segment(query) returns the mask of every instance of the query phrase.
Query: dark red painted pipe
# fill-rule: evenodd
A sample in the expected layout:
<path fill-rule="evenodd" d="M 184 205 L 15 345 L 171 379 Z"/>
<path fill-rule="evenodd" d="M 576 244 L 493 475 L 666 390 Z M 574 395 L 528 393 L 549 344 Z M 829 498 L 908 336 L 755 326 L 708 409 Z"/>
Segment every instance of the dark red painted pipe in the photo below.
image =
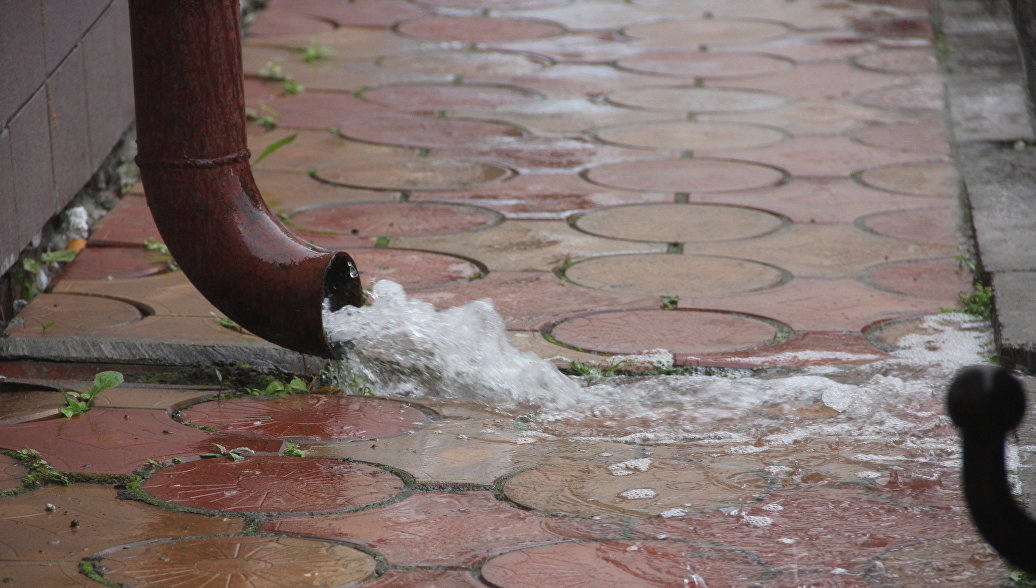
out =
<path fill-rule="evenodd" d="M 362 291 L 355 265 L 348 254 L 315 247 L 293 236 L 265 205 L 252 177 L 246 141 L 238 0 L 130 0 L 130 8 L 139 165 L 148 203 L 164 242 L 188 278 L 215 307 L 252 333 L 291 350 L 332 358 L 333 354 L 322 327 L 322 301 L 329 298 L 333 309 L 362 304 Z"/>

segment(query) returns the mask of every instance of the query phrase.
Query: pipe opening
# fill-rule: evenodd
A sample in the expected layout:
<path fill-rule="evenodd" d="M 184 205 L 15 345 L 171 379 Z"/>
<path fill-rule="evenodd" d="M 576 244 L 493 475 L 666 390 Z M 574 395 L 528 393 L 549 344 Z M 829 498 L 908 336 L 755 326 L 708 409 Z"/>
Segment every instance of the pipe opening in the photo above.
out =
<path fill-rule="evenodd" d="M 327 301 L 328 309 L 332 312 L 337 311 L 347 305 L 356 306 L 362 306 L 364 297 L 358 271 L 351 257 L 346 252 L 335 252 L 325 273 L 323 297 Z"/>

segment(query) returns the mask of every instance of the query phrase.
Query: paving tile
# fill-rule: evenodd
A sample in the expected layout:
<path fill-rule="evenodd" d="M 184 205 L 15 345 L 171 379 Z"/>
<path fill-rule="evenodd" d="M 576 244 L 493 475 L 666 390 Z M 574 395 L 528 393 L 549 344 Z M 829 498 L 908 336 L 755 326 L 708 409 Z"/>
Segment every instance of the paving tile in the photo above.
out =
<path fill-rule="evenodd" d="M 890 358 L 890 356 L 870 342 L 862 333 L 813 331 L 797 331 L 787 341 L 761 349 L 741 352 L 712 357 L 705 355 L 699 358 L 702 364 L 729 367 L 756 368 L 771 368 L 795 366 L 832 365 L 860 365 Z"/>
<path fill-rule="evenodd" d="M 858 576 L 871 559 L 897 547 L 903 547 L 925 538 L 958 537 L 971 534 L 970 523 L 958 517 L 922 510 L 905 508 L 872 498 L 856 488 L 817 485 L 810 487 L 775 491 L 759 503 L 743 505 L 737 514 L 711 513 L 694 517 L 674 517 L 667 519 L 648 519 L 638 523 L 637 532 L 646 537 L 654 537 L 659 534 L 696 541 L 715 541 L 755 552 L 779 571 L 841 569 Z M 945 557 L 952 561 L 954 556 L 942 556 L 925 564 L 931 565 Z"/>
<path fill-rule="evenodd" d="M 19 314 L 20 323 L 10 325 L 6 333 L 10 337 L 25 337 L 29 336 L 58 338 L 88 335 L 116 328 L 141 319 L 142 315 L 138 308 L 125 302 L 108 298 L 62 294 L 42 294 Z"/>
<path fill-rule="evenodd" d="M 220 459 L 206 459 L 174 465 L 157 471 L 141 484 L 144 490 L 157 498 L 183 506 L 220 511 L 280 513 L 289 513 L 349 510 L 385 501 L 395 497 L 403 487 L 403 482 L 395 475 L 372 466 L 331 460 L 273 456 L 255 456 L 236 461 Z"/>
<path fill-rule="evenodd" d="M 864 278 L 867 283 L 884 290 L 937 300 L 944 300 L 947 307 L 955 307 L 958 293 L 971 291 L 972 279 L 969 272 L 961 270 L 955 258 L 897 263 L 877 266 L 868 270 Z"/>
<path fill-rule="evenodd" d="M 788 29 L 777 23 L 735 19 L 676 19 L 630 25 L 621 29 L 624 34 L 659 48 L 697 48 L 702 45 L 710 47 L 730 47 L 778 39 L 788 34 Z"/>
<path fill-rule="evenodd" d="M 397 201 L 397 196 L 391 193 L 342 187 L 318 181 L 308 174 L 259 170 L 253 170 L 254 177 L 264 200 L 273 212 L 286 212 L 305 207 L 326 204 L 338 204 L 348 202 L 373 202 L 377 201 L 392 202 Z"/>
<path fill-rule="evenodd" d="M 172 411 L 205 396 L 218 393 L 221 388 L 207 387 L 190 387 L 155 385 L 144 385 L 125 383 L 117 387 L 108 389 L 103 391 L 95 397 L 94 407 L 158 409 Z M 84 382 L 79 386 L 84 390 L 89 389 L 91 383 Z"/>
<path fill-rule="evenodd" d="M 820 0 L 804 2 L 787 3 L 780 0 L 762 0 L 746 4 L 725 2 L 721 0 L 686 2 L 679 0 L 635 0 L 633 4 L 663 14 L 678 14 L 701 17 L 706 13 L 719 16 L 754 18 L 792 23 L 798 28 L 808 30 L 816 28 L 845 28 L 846 19 L 858 15 L 866 15 L 870 13 L 867 5 L 847 4 L 834 4 Z M 800 29 L 798 35 L 804 34 Z"/>
<path fill-rule="evenodd" d="M 119 246 L 139 246 L 144 244 L 147 240 L 160 238 L 159 231 L 155 225 L 145 198 L 139 196 L 129 195 L 122 198 L 115 208 L 111 211 L 92 228 L 90 240 L 92 245 L 101 244 Z"/>
<path fill-rule="evenodd" d="M 879 108 L 894 109 L 925 110 L 941 110 L 943 102 L 943 87 L 939 78 L 934 76 L 912 83 L 897 85 L 890 87 L 870 90 L 860 95 L 857 99 L 860 104 Z"/>
<path fill-rule="evenodd" d="M 5 380 L 0 380 L 0 397 L 2 401 L 0 405 L 0 425 L 6 425 L 45 419 L 57 416 L 60 408 L 65 405 L 64 397 L 57 388 L 40 384 L 25 382 L 9 382 Z"/>
<path fill-rule="evenodd" d="M 456 190 L 501 181 L 511 176 L 513 172 L 508 168 L 491 163 L 437 158 L 396 157 L 382 157 L 375 161 L 362 161 L 348 160 L 316 170 L 315 176 L 320 180 L 344 187 L 392 191 L 429 190 Z"/>
<path fill-rule="evenodd" d="M 861 217 L 886 211 L 915 208 L 920 205 L 947 205 L 946 199 L 900 195 L 866 188 L 851 180 L 839 178 L 797 178 L 776 187 L 758 190 L 690 196 L 690 201 L 745 206 L 768 211 L 788 218 L 797 223 L 840 223 L 849 224 Z"/>
<path fill-rule="evenodd" d="M 546 56 L 558 63 L 575 63 L 598 64 L 609 63 L 622 57 L 642 52 L 642 50 L 617 33 L 610 31 L 591 30 L 593 31 L 571 31 L 563 36 L 542 39 L 493 44 L 494 47 L 510 50 L 530 52 Z M 596 11 L 597 20 L 608 17 L 600 11 Z M 620 4 L 606 4 L 597 6 L 617 8 Z M 587 25 L 576 25 L 583 28 Z"/>
<path fill-rule="evenodd" d="M 938 69 L 938 63 L 935 55 L 930 49 L 886 49 L 870 53 L 853 58 L 853 63 L 862 68 L 883 73 L 898 74 L 935 74 Z"/>
<path fill-rule="evenodd" d="M 131 280 L 106 280 L 86 281 L 66 280 L 59 283 L 54 289 L 55 295 L 75 295 L 79 298 L 106 300 L 113 299 L 131 300 L 138 304 L 147 308 L 148 312 L 158 316 L 182 316 L 211 318 L 210 312 L 217 310 L 201 296 L 182 272 L 172 272 Z"/>
<path fill-rule="evenodd" d="M 419 483 L 433 483 L 491 485 L 503 476 L 526 468 L 557 463 L 562 469 L 592 461 L 602 461 L 601 453 L 607 453 L 612 460 L 636 459 L 643 453 L 635 446 L 603 441 L 583 441 L 532 434 L 516 429 L 514 419 L 498 416 L 435 422 L 413 434 L 379 440 L 375 443 L 353 443 L 330 445 L 308 444 L 303 446 L 309 457 L 359 460 L 387 465 L 411 473 Z"/>
<path fill-rule="evenodd" d="M 690 159 L 665 159 L 645 160 L 602 165 L 589 170 L 584 174 L 589 181 L 601 185 L 620 189 L 694 193 L 703 192 L 720 192 L 768 187 L 783 182 L 784 172 L 774 168 L 748 162 L 714 159 L 694 158 Z"/>
<path fill-rule="evenodd" d="M 685 514 L 711 511 L 724 507 L 757 501 L 767 492 L 768 484 L 763 476 L 741 468 L 712 463 L 665 460 L 645 458 L 629 461 L 615 460 L 611 463 L 589 462 L 538 467 L 520 473 L 504 482 L 503 491 L 508 498 L 526 507 L 552 514 L 588 516 L 608 515 L 653 516 L 680 510 Z"/>
<path fill-rule="evenodd" d="M 638 159 L 644 156 L 643 151 L 620 146 L 604 145 L 585 137 L 573 136 L 539 136 L 517 141 L 510 141 L 502 143 L 480 142 L 445 148 L 433 149 L 432 154 L 441 157 L 490 161 L 516 169 L 520 174 L 535 173 L 557 173 L 561 171 L 573 171 L 594 164 L 625 160 Z M 552 117 L 548 117 L 546 125 L 554 124 Z M 566 125 L 574 123 L 579 119 L 566 121 Z"/>
<path fill-rule="evenodd" d="M 3 570 L 0 574 L 5 582 L 9 582 L 15 585 L 42 586 L 83 587 L 90 588 L 98 586 L 96 582 L 79 573 L 79 560 L 57 560 L 55 561 L 2 561 Z"/>
<path fill-rule="evenodd" d="M 263 523 L 261 530 L 348 541 L 367 546 L 382 554 L 390 565 L 470 567 L 485 557 L 508 550 L 568 539 L 588 539 L 594 535 L 613 536 L 619 531 L 618 525 L 605 521 L 587 521 L 549 517 L 514 508 L 497 500 L 487 491 L 420 492 L 400 502 L 374 509 L 346 515 L 323 515 L 310 517 L 273 519 Z"/>
<path fill-rule="evenodd" d="M 798 34 L 774 41 L 740 47 L 739 50 L 762 52 L 792 60 L 798 65 L 815 64 L 848 59 L 878 50 L 883 46 L 876 39 L 854 35 L 838 28 L 825 30 L 801 31 Z M 788 19 L 782 19 L 787 25 Z M 793 26 L 801 26 L 796 22 Z"/>
<path fill-rule="evenodd" d="M 614 354 L 634 354 L 663 349 L 675 355 L 693 355 L 705 353 L 726 352 L 769 345 L 777 333 L 777 328 L 766 322 L 733 314 L 706 311 L 631 310 L 599 313 L 568 319 L 557 324 L 551 329 L 551 335 L 562 344 L 581 349 Z"/>
<path fill-rule="evenodd" d="M 903 124 L 885 125 L 868 129 L 855 135 L 856 140 L 866 145 L 892 151 L 897 151 L 926 154 L 932 158 L 941 157 L 946 157 L 950 155 L 949 145 L 942 124 L 934 121 L 926 121 L 912 124 Z"/>
<path fill-rule="evenodd" d="M 16 450 L 28 448 L 35 449 L 58 471 L 104 474 L 109 473 L 128 474 L 142 466 L 149 459 L 186 458 L 213 451 L 214 443 L 230 447 L 247 446 L 257 451 L 266 452 L 279 451 L 280 442 L 269 442 L 233 435 L 221 435 L 183 426 L 170 419 L 166 411 L 158 410 L 102 408 L 98 407 L 71 419 L 57 418 L 41 421 L 10 425 L 0 428 L 0 446 Z"/>
<path fill-rule="evenodd" d="M 77 560 L 91 556 L 104 549 L 126 543 L 187 535 L 222 534 L 242 531 L 244 523 L 240 520 L 166 511 L 138 501 L 118 499 L 116 490 L 109 486 L 86 484 L 72 484 L 67 486 L 47 486 L 25 493 L 0 499 L 4 512 L 0 520 L 3 542 L 0 546 L 0 567 L 6 567 L 7 562 Z M 53 504 L 56 509 L 47 511 L 47 504 Z"/>
<path fill-rule="evenodd" d="M 287 537 L 237 536 L 233 537 L 199 537 L 138 545 L 105 552 L 96 564 L 105 580 L 123 585 L 155 585 L 177 583 L 182 585 L 271 586 L 307 585 L 312 586 L 340 586 L 359 582 L 373 575 L 377 566 L 374 558 L 360 550 L 330 542 Z"/>
<path fill-rule="evenodd" d="M 960 238 L 957 228 L 961 221 L 960 214 L 956 207 L 946 206 L 884 212 L 860 218 L 857 222 L 858 226 L 881 235 L 923 243 L 928 243 L 952 246 L 958 244 Z"/>
<path fill-rule="evenodd" d="M 652 541 L 610 540 L 590 542 L 569 542 L 517 550 L 492 558 L 482 567 L 481 574 L 484 579 L 501 588 L 534 587 L 548 585 L 563 587 L 590 586 L 648 586 L 705 584 L 712 585 L 758 585 L 769 577 L 767 570 L 751 556 L 736 550 L 697 543 L 656 540 Z"/>
<path fill-rule="evenodd" d="M 858 170 L 892 164 L 932 158 L 911 153 L 899 153 L 871 147 L 844 137 L 828 136 L 801 136 L 777 144 L 753 149 L 726 150 L 703 147 L 698 151 L 702 154 L 717 157 L 730 156 L 763 163 L 782 168 L 793 176 L 808 177 L 847 177 Z"/>
<path fill-rule="evenodd" d="M 766 291 L 697 298 L 680 302 L 680 306 L 715 309 L 769 316 L 786 324 L 796 331 L 858 332 L 876 321 L 938 311 L 947 301 L 936 298 L 921 298 L 891 293 L 868 287 L 856 280 L 823 278 L 819 279 L 797 278 L 781 286 Z"/>
<path fill-rule="evenodd" d="M 315 34 L 327 31 L 334 28 L 334 23 L 317 17 L 295 12 L 281 12 L 265 14 L 261 12 L 249 26 L 248 33 L 250 37 L 307 34 Z"/>
<path fill-rule="evenodd" d="M 911 242 L 877 235 L 847 225 L 794 224 L 784 230 L 754 239 L 735 241 L 688 243 L 683 250 L 687 254 L 716 255 L 755 260 L 783 268 L 797 277 L 810 278 L 846 278 L 854 276 L 867 267 L 879 263 L 901 260 L 951 256 L 956 254 L 956 248 L 952 246 Z"/>
<path fill-rule="evenodd" d="M 561 34 L 564 30 L 560 25 L 546 20 L 485 17 L 481 16 L 460 16 L 445 15 L 421 17 L 405 21 L 396 26 L 395 30 L 403 36 L 428 41 L 448 41 L 472 43 L 493 43 L 550 37 Z"/>
<path fill-rule="evenodd" d="M 467 203 L 496 210 L 509 219 L 534 220 L 561 220 L 576 213 L 603 207 L 624 204 L 671 201 L 671 197 L 663 194 L 608 189 L 590 184 L 574 174 L 545 173 L 523 173 L 508 181 L 459 191 L 411 192 L 410 201 L 450 201 Z"/>
<path fill-rule="evenodd" d="M 605 127 L 597 131 L 596 136 L 603 141 L 629 147 L 674 151 L 706 149 L 733 149 L 752 148 L 775 144 L 784 140 L 787 136 L 777 129 L 751 125 L 674 120 L 670 120 Z"/>
<path fill-rule="evenodd" d="M 442 309 L 485 298 L 492 298 L 495 309 L 503 316 L 507 329 L 534 330 L 568 315 L 596 310 L 652 307 L 658 304 L 657 294 L 653 296 L 623 292 L 601 292 L 580 287 L 558 280 L 551 272 L 494 271 L 485 278 L 461 285 L 438 289 L 416 292 L 414 297 L 432 303 Z"/>
<path fill-rule="evenodd" d="M 395 116 L 391 117 L 375 117 L 339 125 L 338 129 L 343 136 L 357 140 L 379 144 L 414 147 L 452 147 L 481 142 L 498 144 L 521 139 L 526 135 L 523 130 L 500 122 L 409 116 Z"/>
<path fill-rule="evenodd" d="M 933 34 L 930 14 L 922 14 L 906 15 L 902 14 L 880 14 L 852 21 L 852 29 L 862 35 L 887 39 L 914 39 L 929 41 Z"/>
<path fill-rule="evenodd" d="M 247 37 L 244 41 L 243 64 L 247 73 L 256 73 L 268 61 L 290 64 L 289 73 L 339 70 L 345 67 L 352 68 L 360 65 L 359 60 L 370 60 L 384 55 L 419 48 L 419 42 L 401 37 L 382 27 L 345 26 L 314 34 L 295 34 L 255 37 Z M 378 4 L 382 6 L 394 4 L 400 9 L 399 16 L 405 18 L 405 3 L 389 3 L 384 0 L 366 1 L 362 2 L 342 3 L 330 3 L 322 1 L 309 2 L 311 11 L 324 10 L 330 11 L 345 10 Z M 320 45 L 334 52 L 325 52 L 322 59 L 305 62 L 305 48 L 311 45 Z M 305 65 L 297 69 L 295 65 Z"/>
<path fill-rule="evenodd" d="M 658 244 L 625 242 L 596 237 L 577 231 L 561 221 L 534 221 L 510 220 L 485 230 L 467 234 L 397 237 L 390 243 L 394 247 L 418 249 L 454 254 L 474 259 L 484 264 L 491 272 L 504 271 L 551 271 L 568 259 L 576 260 L 597 255 L 625 253 L 663 252 L 667 246 Z"/>
<path fill-rule="evenodd" d="M 491 211 L 471 206 L 436 203 L 408 203 L 365 203 L 332 205 L 310 208 L 294 214 L 291 218 L 292 223 L 302 228 L 317 231 L 369 237 L 377 236 L 429 235 L 479 230 L 498 223 L 500 218 Z"/>
<path fill-rule="evenodd" d="M 535 8 L 548 7 L 567 3 L 570 0 L 412 0 L 416 5 L 444 8 L 472 9 L 477 8 L 482 9 L 486 8 L 494 10 L 516 10 L 528 8 Z"/>
<path fill-rule="evenodd" d="M 361 122 L 375 117 L 392 115 L 393 111 L 386 107 L 361 100 L 355 96 L 346 93 L 309 91 L 289 96 L 281 96 L 265 102 L 265 107 L 276 112 L 278 130 L 292 129 L 296 128 L 323 131 L 350 122 Z"/>
<path fill-rule="evenodd" d="M 426 415 L 408 404 L 384 399 L 349 396 L 297 395 L 281 398 L 261 399 L 237 398 L 207 402 L 195 405 L 181 412 L 180 417 L 185 423 L 211 427 L 222 432 L 262 439 L 278 439 L 294 441 L 347 441 L 372 439 L 402 434 L 421 427 L 427 420 Z"/>
<path fill-rule="evenodd" d="M 414 4 L 401 0 L 357 0 L 346 3 L 326 2 L 318 0 L 297 1 L 274 3 L 265 9 L 277 18 L 294 13 L 300 13 L 332 21 L 339 27 L 390 27 L 401 19 L 417 17 L 428 12 Z"/>
<path fill-rule="evenodd" d="M 6 455 L 0 455 L 0 491 L 4 491 L 14 489 L 20 487 L 22 479 L 28 472 L 18 461 L 13 458 Z"/>
<path fill-rule="evenodd" d="M 737 120 L 743 120 L 745 112 L 775 109 L 787 103 L 787 99 L 773 93 L 715 89 L 688 85 L 686 86 L 643 86 L 619 90 L 608 94 L 607 100 L 613 104 L 635 108 L 668 112 L 709 113 L 737 113 Z"/>
<path fill-rule="evenodd" d="M 102 280 L 110 276 L 115 279 L 129 279 L 154 275 L 169 271 L 168 260 L 159 259 L 162 255 L 156 252 L 147 250 L 143 247 L 117 247 L 93 246 L 80 251 L 75 260 L 63 267 L 59 279 L 84 280 Z"/>
<path fill-rule="evenodd" d="M 628 24 L 648 20 L 656 20 L 656 16 L 631 4 L 606 0 L 596 1 L 568 2 L 564 5 L 545 7 L 530 8 L 523 12 L 512 13 L 518 15 L 543 18 L 562 24 L 567 28 L 577 31 L 612 31 Z"/>
<path fill-rule="evenodd" d="M 857 179 L 864 185 L 880 190 L 909 195 L 949 198 L 956 198 L 959 190 L 958 177 L 953 166 L 945 162 L 926 162 L 896 165 L 892 165 L 864 170 L 858 174 Z"/>
<path fill-rule="evenodd" d="M 409 290 L 441 287 L 453 284 L 463 284 L 475 278 L 483 271 L 479 266 L 465 259 L 446 255 L 417 251 L 390 249 L 351 249 L 350 253 L 358 268 L 365 288 L 370 288 L 374 280 L 386 279 L 399 283 Z"/>
<path fill-rule="evenodd" d="M 519 80 L 522 84 L 546 93 L 554 94 L 559 97 L 534 103 L 512 105 L 490 110 L 461 110 L 456 115 L 480 118 L 494 118 L 523 128 L 534 134 L 549 135 L 591 134 L 604 121 L 614 124 L 619 123 L 658 120 L 657 114 L 616 107 L 591 100 L 586 96 L 610 92 L 619 87 L 630 84 L 631 80 L 623 80 L 622 72 L 609 68 L 599 68 L 600 72 L 589 76 L 579 72 L 561 72 L 563 68 L 580 67 L 561 64 L 551 68 L 549 75 L 545 74 L 534 77 L 524 77 Z M 497 78 L 485 78 L 486 83 Z"/>
<path fill-rule="evenodd" d="M 790 70 L 776 74 L 751 78 L 741 78 L 730 80 L 717 80 L 707 84 L 712 87 L 764 91 L 776 93 L 791 98 L 802 100 L 821 100 L 846 99 L 866 91 L 902 83 L 908 79 L 856 69 L 844 63 L 817 63 L 815 64 L 801 64 Z M 866 104 L 874 106 L 879 104 Z"/>
<path fill-rule="evenodd" d="M 576 219 L 575 224 L 579 229 L 592 234 L 619 239 L 673 243 L 704 242 L 744 239 L 769 234 L 785 226 L 781 218 L 763 212 L 745 208 L 699 204 L 651 204 L 613 207 L 595 210 Z"/>
<path fill-rule="evenodd" d="M 577 285 L 607 291 L 648 296 L 676 296 L 685 300 L 697 297 L 765 289 L 780 285 L 787 277 L 778 268 L 750 261 L 720 257 L 652 254 L 654 255 L 628 255 L 600 257 L 577 263 L 565 270 L 565 277 Z"/>
<path fill-rule="evenodd" d="M 793 63 L 767 54 L 707 52 L 690 50 L 676 51 L 671 50 L 636 54 L 618 59 L 617 63 L 619 67 L 640 73 L 706 80 L 756 76 L 776 73 L 793 68 Z"/>
<path fill-rule="evenodd" d="M 543 98 L 534 91 L 512 86 L 477 84 L 396 84 L 370 88 L 363 91 L 360 96 L 363 100 L 391 107 L 399 110 L 433 114 L 439 111 L 449 111 L 459 109 L 497 108 L 503 106 L 532 102 Z"/>
<path fill-rule="evenodd" d="M 389 55 L 379 59 L 377 63 L 381 68 L 433 74 L 446 74 L 468 78 L 483 76 L 514 76 L 537 71 L 547 67 L 551 64 L 550 59 L 531 53 L 504 51 L 488 51 L 435 50 Z"/>
<path fill-rule="evenodd" d="M 822 99 L 818 100 L 800 100 L 772 109 L 764 110 L 760 109 L 749 112 L 705 114 L 697 119 L 705 121 L 721 121 L 746 122 L 774 126 L 794 135 L 837 135 L 868 127 L 876 123 L 899 123 L 912 121 L 916 118 L 896 113 L 858 105 L 847 100 L 835 99 Z M 760 94 L 767 97 L 771 94 Z"/>
<path fill-rule="evenodd" d="M 471 588 L 485 586 L 476 577 L 474 573 L 466 571 L 415 569 L 411 570 L 389 570 L 374 580 L 364 585 L 373 588 Z"/>
<path fill-rule="evenodd" d="M 963 587 L 967 586 L 996 585 L 1003 582 L 1003 578 L 1010 574 L 1009 569 L 984 541 L 968 532 L 968 536 L 929 540 L 892 550 L 876 558 L 872 563 L 873 577 L 887 584 L 907 583 L 916 576 L 919 562 L 924 562 L 925 577 L 938 578 L 941 585 Z"/>
<path fill-rule="evenodd" d="M 529 352 L 560 367 L 566 367 L 577 361 L 588 364 L 598 364 L 608 368 L 613 363 L 609 357 L 574 350 L 560 346 L 546 340 L 539 331 L 508 331 L 507 335 L 510 342 L 519 352 Z"/>
<path fill-rule="evenodd" d="M 276 172 L 307 172 L 316 169 L 348 163 L 354 165 L 367 165 L 384 160 L 392 161 L 412 158 L 412 150 L 402 148 L 383 146 L 345 140 L 329 132 L 301 131 L 289 133 L 284 131 L 248 136 L 249 148 L 257 155 L 271 144 L 292 134 L 296 134 L 296 139 L 289 144 L 273 152 L 259 164 L 261 170 Z"/>

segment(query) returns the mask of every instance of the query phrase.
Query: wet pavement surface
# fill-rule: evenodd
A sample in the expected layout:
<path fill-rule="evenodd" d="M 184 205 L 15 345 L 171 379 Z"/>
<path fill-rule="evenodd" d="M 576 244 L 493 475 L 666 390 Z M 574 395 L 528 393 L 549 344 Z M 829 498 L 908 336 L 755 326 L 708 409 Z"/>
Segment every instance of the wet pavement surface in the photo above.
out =
<path fill-rule="evenodd" d="M 248 124 L 253 154 L 292 134 L 298 136 L 253 167 L 270 208 L 304 239 L 352 253 L 366 282 L 389 278 L 440 309 L 491 297 L 515 345 L 567 368 L 574 361 L 612 365 L 616 356 L 662 349 L 691 373 L 602 379 L 637 406 L 556 415 L 445 399 L 344 396 L 325 389 L 285 397 L 241 396 L 242 388 L 213 380 L 213 368 L 183 370 L 200 357 L 267 366 L 299 361 L 249 334 L 221 326 L 214 308 L 146 241 L 160 238 L 138 185 L 94 230 L 88 246 L 7 331 L 0 383 L 0 578 L 21 586 L 476 586 L 998 586 L 1010 572 L 975 534 L 960 495 L 956 432 L 943 415 L 942 392 L 960 357 L 904 358 L 904 348 L 939 352 L 938 334 L 957 329 L 982 340 L 989 326 L 941 313 L 972 287 L 963 265 L 959 188 L 943 127 L 942 88 L 929 14 L 919 2 L 643 0 L 272 0 L 250 27 L 244 50 L 247 104 L 271 126 Z M 93 410 L 66 420 L 60 389 L 86 391 L 95 372 L 121 369 L 134 381 L 101 393 Z M 293 96 L 267 74 L 273 62 L 305 88 Z M 35 483 L 49 471 L 23 450 L 34 449 L 66 482 Z"/>

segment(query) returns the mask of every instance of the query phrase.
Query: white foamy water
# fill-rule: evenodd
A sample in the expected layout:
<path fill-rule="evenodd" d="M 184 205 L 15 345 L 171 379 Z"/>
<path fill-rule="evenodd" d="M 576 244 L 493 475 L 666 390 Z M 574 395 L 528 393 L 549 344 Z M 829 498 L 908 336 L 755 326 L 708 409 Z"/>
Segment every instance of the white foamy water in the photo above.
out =
<path fill-rule="evenodd" d="M 759 376 L 733 374 L 725 377 L 698 375 L 608 378 L 588 386 L 558 372 L 549 362 L 515 349 L 507 340 L 504 322 L 487 299 L 440 311 L 428 303 L 408 298 L 400 285 L 384 280 L 374 284 L 373 304 L 362 308 L 348 307 L 324 317 L 331 341 L 348 348 L 341 364 L 371 381 L 379 395 L 446 397 L 471 400 L 499 409 L 539 409 L 537 420 L 547 431 L 559 426 L 575 436 L 639 442 L 688 441 L 729 446 L 732 454 L 757 453 L 805 441 L 841 436 L 879 441 L 890 436 L 905 436 L 924 454 L 925 444 L 946 443 L 925 435 L 949 422 L 943 415 L 942 398 L 949 379 L 958 368 L 983 361 L 993 347 L 987 323 L 959 313 L 928 316 L 914 334 L 903 337 L 893 358 L 855 367 L 822 366 Z M 590 423 L 583 429 L 569 427 L 572 422 Z"/>

